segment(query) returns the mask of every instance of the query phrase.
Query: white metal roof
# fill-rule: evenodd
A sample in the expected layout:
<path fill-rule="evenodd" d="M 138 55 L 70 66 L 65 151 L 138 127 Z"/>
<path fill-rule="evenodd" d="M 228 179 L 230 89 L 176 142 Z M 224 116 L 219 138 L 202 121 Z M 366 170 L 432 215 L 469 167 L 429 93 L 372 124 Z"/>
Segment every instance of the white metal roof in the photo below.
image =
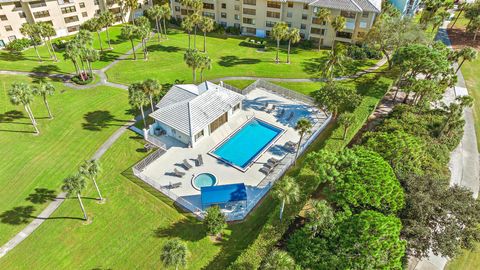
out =
<path fill-rule="evenodd" d="M 174 85 L 156 106 L 158 109 L 149 116 L 187 135 L 192 136 L 198 132 L 244 99 L 245 97 L 242 95 L 207 81 L 197 85 L 190 84 L 180 85 Z"/>

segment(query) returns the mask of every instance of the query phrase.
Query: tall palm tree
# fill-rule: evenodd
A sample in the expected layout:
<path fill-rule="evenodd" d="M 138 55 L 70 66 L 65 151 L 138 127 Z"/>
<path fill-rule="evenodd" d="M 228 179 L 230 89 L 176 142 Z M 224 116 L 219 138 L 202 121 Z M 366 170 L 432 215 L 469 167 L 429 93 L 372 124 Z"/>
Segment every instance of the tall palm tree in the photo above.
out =
<path fill-rule="evenodd" d="M 285 251 L 284 251 L 274 248 L 265 259 L 263 264 L 261 268 L 263 270 L 292 270 L 296 269 L 295 266 L 296 265 L 294 259 Z"/>
<path fill-rule="evenodd" d="M 112 49 L 110 36 L 109 35 L 109 27 L 113 25 L 115 22 L 115 17 L 111 11 L 107 10 L 100 13 L 99 19 L 101 23 L 102 27 L 106 28 L 105 29 L 107 40 L 108 46 L 109 44 L 109 49 Z"/>
<path fill-rule="evenodd" d="M 130 12 L 130 19 L 131 19 L 133 24 L 135 25 L 134 12 L 138 7 L 138 0 L 124 0 L 125 4 L 125 9 Z"/>
<path fill-rule="evenodd" d="M 45 105 L 49 115 L 50 120 L 51 119 L 53 119 L 53 115 L 52 114 L 48 103 L 47 96 L 51 96 L 53 95 L 55 91 L 55 87 L 51 84 L 49 83 L 45 83 L 41 82 L 38 86 L 34 86 L 33 91 L 34 94 L 42 97 Z"/>
<path fill-rule="evenodd" d="M 194 12 L 193 14 L 189 16 L 191 20 L 192 21 L 194 34 L 193 39 L 193 48 L 196 49 L 196 43 L 197 31 L 198 27 L 200 24 L 202 20 L 202 16 L 198 13 L 200 12 Z M 194 3 L 203 3 L 198 1 L 194 1 Z"/>
<path fill-rule="evenodd" d="M 145 93 L 142 88 L 142 84 L 140 83 L 133 83 L 135 84 L 131 84 L 128 88 L 129 96 L 129 101 L 130 105 L 136 109 L 140 109 L 142 116 L 142 117 L 145 129 L 147 126 L 143 107 L 149 104 L 149 100 L 148 96 Z"/>
<path fill-rule="evenodd" d="M 332 43 L 332 50 L 334 50 L 335 39 L 337 32 L 342 31 L 346 26 L 346 21 L 345 17 L 341 16 L 337 16 L 331 21 L 331 25 L 334 31 L 333 30 Z"/>
<path fill-rule="evenodd" d="M 149 20 L 146 17 L 142 16 L 136 19 L 137 30 L 137 34 L 140 39 L 141 39 L 144 56 L 144 60 L 147 61 L 148 59 L 147 41 L 149 37 L 151 32 L 151 28 Z"/>
<path fill-rule="evenodd" d="M 97 34 L 98 39 L 100 47 L 100 50 L 103 51 L 103 45 L 100 33 L 103 27 L 102 22 L 100 18 L 92 18 L 86 21 L 81 25 L 81 29 L 84 29 L 90 32 L 96 32 Z"/>
<path fill-rule="evenodd" d="M 100 190 L 96 181 L 96 178 L 100 172 L 101 168 L 100 165 L 97 160 L 91 159 L 93 160 L 85 161 L 80 165 L 79 170 L 79 174 L 83 177 L 90 179 L 93 182 L 98 194 L 100 202 L 101 201 L 103 201 L 103 198 L 101 194 Z"/>
<path fill-rule="evenodd" d="M 329 51 L 328 55 L 327 56 L 327 61 L 325 62 L 322 74 L 325 79 L 330 82 L 332 81 L 335 75 L 335 71 L 338 70 L 343 71 L 344 67 L 344 63 L 345 63 L 347 59 L 345 46 L 340 43 L 333 46 L 333 50 Z"/>
<path fill-rule="evenodd" d="M 81 56 L 86 62 L 89 70 L 89 74 L 92 78 L 93 76 L 93 72 L 92 63 L 99 60 L 100 58 L 100 54 L 97 50 L 90 48 L 83 48 L 85 49 L 81 50 Z"/>
<path fill-rule="evenodd" d="M 35 24 L 23 23 L 20 29 L 21 34 L 30 38 L 35 51 L 38 58 L 39 62 L 42 62 L 42 59 L 39 54 L 37 46 L 41 41 L 40 32 L 41 34 L 41 32 L 37 24 Z"/>
<path fill-rule="evenodd" d="M 187 65 L 191 68 L 192 68 L 193 76 L 193 81 L 195 84 L 196 80 L 196 70 L 200 67 L 202 60 L 202 55 L 195 49 L 188 49 L 184 55 L 184 60 Z"/>
<path fill-rule="evenodd" d="M 171 16 L 171 9 L 169 3 L 166 3 L 161 6 L 162 10 L 162 15 L 163 27 L 165 35 L 165 38 L 168 39 L 167 27 L 166 22 L 168 20 L 170 20 Z"/>
<path fill-rule="evenodd" d="M 58 61 L 57 57 L 55 53 L 55 50 L 53 46 L 51 41 L 51 37 L 54 37 L 56 34 L 56 32 L 52 25 L 48 23 L 44 22 L 39 22 L 41 23 L 38 23 L 40 30 L 40 34 L 44 40 L 45 45 L 46 45 L 49 52 L 50 53 L 51 51 L 51 56 L 54 60 L 56 62 Z"/>
<path fill-rule="evenodd" d="M 459 50 L 457 54 L 459 59 L 462 58 L 462 60 L 458 66 L 455 72 L 455 73 L 459 73 L 458 72 L 466 60 L 467 61 L 472 61 L 476 59 L 478 54 L 476 50 L 474 48 L 470 47 L 465 47 L 460 50 Z"/>
<path fill-rule="evenodd" d="M 200 81 L 203 82 L 204 80 L 204 75 L 203 77 L 204 70 L 210 70 L 212 67 L 212 63 L 211 58 L 206 55 L 202 55 L 201 62 L 199 67 L 200 71 Z"/>
<path fill-rule="evenodd" d="M 207 32 L 210 32 L 214 30 L 214 20 L 209 17 L 202 17 L 200 25 L 200 29 L 204 34 L 204 47 L 203 52 L 205 52 L 207 51 L 206 46 L 206 36 Z"/>
<path fill-rule="evenodd" d="M 300 196 L 300 191 L 299 187 L 294 178 L 289 176 L 285 176 L 279 181 L 278 181 L 274 188 L 273 193 L 276 198 L 282 201 L 280 212 L 280 220 L 282 220 L 285 205 L 299 200 Z"/>
<path fill-rule="evenodd" d="M 181 27 L 187 32 L 188 36 L 188 49 L 191 49 L 191 33 L 193 29 L 194 25 L 193 21 L 192 21 L 191 17 L 187 16 L 182 20 Z"/>
<path fill-rule="evenodd" d="M 279 63 L 279 53 L 280 41 L 286 38 L 288 33 L 288 25 L 284 22 L 277 22 L 274 26 L 272 30 L 272 38 L 274 38 L 275 39 L 277 44 L 276 55 L 276 60 L 275 58 L 276 63 Z"/>
<path fill-rule="evenodd" d="M 80 67 L 79 63 L 78 62 L 80 55 L 80 47 L 77 41 L 75 39 L 68 42 L 65 47 L 64 58 L 66 59 L 70 59 L 74 65 L 76 71 L 77 77 L 78 75 L 83 82 L 85 80 L 83 72 Z"/>
<path fill-rule="evenodd" d="M 31 88 L 28 84 L 21 82 L 14 82 L 8 92 L 9 99 L 10 97 L 10 102 L 14 105 L 18 105 L 22 104 L 30 119 L 35 130 L 36 134 L 40 134 L 39 130 L 38 130 L 36 121 L 30 107 L 30 105 L 33 100 L 34 96 L 33 92 Z"/>
<path fill-rule="evenodd" d="M 288 65 L 290 62 L 290 52 L 291 44 L 293 44 L 298 43 L 301 39 L 300 33 L 299 29 L 295 28 L 293 28 L 289 30 L 287 34 L 288 41 L 287 60 Z"/>
<path fill-rule="evenodd" d="M 160 257 L 165 267 L 169 267 L 174 266 L 177 270 L 179 266 L 185 266 L 187 257 L 188 251 L 187 245 L 183 242 L 177 239 L 171 239 L 166 242 L 162 249 L 162 253 Z"/>
<path fill-rule="evenodd" d="M 128 8 L 126 4 L 126 0 L 113 0 L 112 2 L 108 1 L 107 0 L 107 4 L 110 3 L 114 3 L 118 4 L 120 12 L 121 18 L 122 23 L 125 23 L 125 19 L 126 15 L 125 13 L 127 12 Z M 112 4 L 108 5 L 111 6 L 111 5 Z"/>
<path fill-rule="evenodd" d="M 159 22 L 159 21 L 162 17 L 164 10 L 163 12 L 162 6 L 158 5 L 154 5 L 154 6 L 146 10 L 146 16 L 155 22 L 156 29 L 158 38 L 158 42 L 160 42 L 161 37 L 162 33 L 161 25 Z"/>
<path fill-rule="evenodd" d="M 64 179 L 62 189 L 63 190 L 67 192 L 67 196 L 76 195 L 78 200 L 84 216 L 84 220 L 87 221 L 88 217 L 83 204 L 81 197 L 81 193 L 85 187 L 86 185 L 84 178 L 82 177 L 77 173 L 77 174 L 68 177 Z"/>
<path fill-rule="evenodd" d="M 121 30 L 121 36 L 122 38 L 130 40 L 134 58 L 134 60 L 137 60 L 137 56 L 136 55 L 134 41 L 132 41 L 136 38 L 138 38 L 138 34 L 137 27 L 133 25 L 127 24 L 123 26 Z"/>
<path fill-rule="evenodd" d="M 305 135 L 311 132 L 312 127 L 312 123 L 307 119 L 306 118 L 302 118 L 298 120 L 296 124 L 295 129 L 299 134 L 300 135 L 300 139 L 297 145 L 296 153 L 295 158 L 295 163 L 298 156 L 298 154 L 302 140 L 304 136 Z"/>
<path fill-rule="evenodd" d="M 153 97 L 158 95 L 160 94 L 162 89 L 162 85 L 157 81 L 159 80 L 152 79 L 148 79 L 142 82 L 142 88 L 145 94 L 148 95 L 151 107 L 152 113 L 154 110 L 154 106 Z"/>
<path fill-rule="evenodd" d="M 330 10 L 326 8 L 319 8 L 316 13 L 316 17 L 321 21 L 326 23 L 324 24 L 328 24 L 330 22 L 331 14 Z M 318 45 L 318 49 L 320 52 L 321 46 L 320 39 Z"/>

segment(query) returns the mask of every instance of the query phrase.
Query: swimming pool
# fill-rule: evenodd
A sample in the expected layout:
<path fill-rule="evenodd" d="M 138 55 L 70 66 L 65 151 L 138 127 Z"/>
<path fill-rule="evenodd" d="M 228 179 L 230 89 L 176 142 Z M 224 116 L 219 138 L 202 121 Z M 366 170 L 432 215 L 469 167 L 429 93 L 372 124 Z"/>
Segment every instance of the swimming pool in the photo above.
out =
<path fill-rule="evenodd" d="M 255 117 L 243 126 L 230 137 L 212 150 L 210 154 L 219 159 L 243 171 L 245 171 L 260 155 L 274 141 L 279 137 L 284 130 L 269 124 L 256 118 Z"/>
<path fill-rule="evenodd" d="M 215 176 L 213 174 L 209 173 L 202 173 L 198 175 L 193 179 L 192 184 L 195 189 L 199 190 L 203 187 L 210 187 L 216 185 L 217 181 Z"/>

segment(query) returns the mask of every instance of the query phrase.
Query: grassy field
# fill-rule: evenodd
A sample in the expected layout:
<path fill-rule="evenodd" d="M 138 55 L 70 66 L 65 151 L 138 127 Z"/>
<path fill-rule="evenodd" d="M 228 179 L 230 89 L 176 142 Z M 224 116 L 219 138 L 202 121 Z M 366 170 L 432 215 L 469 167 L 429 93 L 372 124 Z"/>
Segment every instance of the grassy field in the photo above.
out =
<path fill-rule="evenodd" d="M 53 73 L 71 73 L 75 71 L 74 67 L 70 60 L 65 60 L 63 56 L 63 51 L 59 51 L 56 53 L 59 60 L 58 62 L 54 62 L 49 56 L 46 46 L 43 45 L 38 47 L 40 56 L 41 56 L 43 61 L 39 62 L 34 49 L 32 48 L 26 50 L 19 55 L 13 54 L 5 50 L 0 50 L 0 69 L 3 70 L 29 71 Z M 114 50 L 105 50 L 101 55 L 100 60 L 93 63 L 93 69 L 100 69 L 104 67 L 120 56 L 127 52 L 131 49 L 130 41 L 121 39 L 120 36 L 121 25 L 110 27 L 109 32 L 113 49 Z M 95 49 L 100 49 L 97 34 L 92 34 Z M 101 34 L 104 49 L 108 47 L 105 30 Z M 66 40 L 70 39 L 74 36 L 69 36 L 60 38 L 58 39 Z"/>
<path fill-rule="evenodd" d="M 0 144 L 2 149 L 0 157 L 0 204 L 0 244 L 3 244 L 15 234 L 36 215 L 40 212 L 58 190 L 64 177 L 74 172 L 81 161 L 90 158 L 99 146 L 120 126 L 131 117 L 125 110 L 129 108 L 126 91 L 107 87 L 100 87 L 89 90 L 71 90 L 58 83 L 54 83 L 57 89 L 56 94 L 48 99 L 54 115 L 54 120 L 49 120 L 46 110 L 41 100 L 38 96 L 31 107 L 35 115 L 41 132 L 40 136 L 34 136 L 31 124 L 22 106 L 14 106 L 10 104 L 7 94 L 11 82 L 18 81 L 24 81 L 31 82 L 33 78 L 22 76 L 10 76 L 0 75 L 0 94 Z"/>
<path fill-rule="evenodd" d="M 254 48 L 239 45 L 245 39 L 241 37 L 223 37 L 209 36 L 207 40 L 207 53 L 212 60 L 212 69 L 204 72 L 206 79 L 213 79 L 228 76 L 247 76 L 285 78 L 303 78 L 318 77 L 326 60 L 326 51 L 308 50 L 293 48 L 291 56 L 291 64 L 286 64 L 286 52 L 283 47 L 280 54 L 281 64 L 275 64 L 275 47 L 270 46 L 264 51 L 258 51 Z M 158 44 L 155 38 L 150 39 L 148 48 L 149 52 L 148 61 L 141 60 L 142 54 L 138 54 L 140 60 L 120 64 L 107 71 L 108 79 L 113 82 L 128 84 L 147 78 L 156 78 L 162 83 L 172 83 L 176 80 L 184 81 L 188 83 L 192 81 L 192 70 L 184 63 L 183 56 L 188 46 L 188 35 L 182 32 L 172 30 L 168 39 Z M 375 64 L 375 60 L 353 61 L 346 69 L 349 74 Z M 197 48 L 203 50 L 203 36 L 198 36 L 197 41 Z"/>

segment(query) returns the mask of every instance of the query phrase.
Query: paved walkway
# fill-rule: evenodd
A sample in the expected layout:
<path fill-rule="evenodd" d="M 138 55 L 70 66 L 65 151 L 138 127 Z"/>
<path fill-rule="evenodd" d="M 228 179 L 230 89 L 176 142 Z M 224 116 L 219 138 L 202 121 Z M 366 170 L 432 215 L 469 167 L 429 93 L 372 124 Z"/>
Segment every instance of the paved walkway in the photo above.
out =
<path fill-rule="evenodd" d="M 450 186 L 459 185 L 469 188 L 473 192 L 473 196 L 477 199 L 480 185 L 479 179 L 480 165 L 473 115 L 471 107 L 464 110 L 464 117 L 465 121 L 464 132 L 461 142 L 451 154 L 450 158 L 449 167 L 451 174 Z M 413 269 L 420 270 L 443 270 L 449 259 L 440 255 L 436 256 L 431 251 L 429 257 L 418 261 L 413 267 Z M 448 89 L 445 95 L 445 102 L 451 102 L 457 96 L 467 94 L 465 80 L 460 70 L 457 74 L 458 80 L 456 87 Z M 447 27 L 450 21 L 445 21 L 439 30 L 436 39 L 441 41 L 451 48 L 451 43 L 447 31 Z M 454 10 L 449 12 L 453 14 Z"/>

